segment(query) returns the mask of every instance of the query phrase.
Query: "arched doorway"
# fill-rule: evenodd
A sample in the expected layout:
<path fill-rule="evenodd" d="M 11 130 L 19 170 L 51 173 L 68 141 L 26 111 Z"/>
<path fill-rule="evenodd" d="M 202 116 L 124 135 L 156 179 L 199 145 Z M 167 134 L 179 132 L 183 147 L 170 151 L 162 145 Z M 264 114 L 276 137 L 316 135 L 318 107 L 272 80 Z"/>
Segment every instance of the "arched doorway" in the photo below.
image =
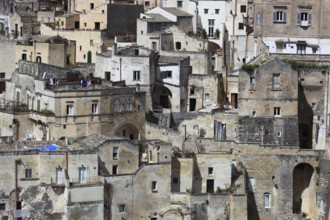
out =
<path fill-rule="evenodd" d="M 92 63 L 92 53 L 93 52 L 89 51 L 87 53 L 87 63 Z"/>
<path fill-rule="evenodd" d="M 297 165 L 296 165 L 293 171 L 293 177 L 292 175 L 293 180 L 292 197 L 292 209 L 293 213 L 298 214 L 303 214 L 308 215 L 312 210 L 316 209 L 315 205 L 313 206 L 313 202 L 314 200 L 316 205 L 316 191 L 312 177 L 314 173 L 314 169 L 310 164 L 306 163 L 301 163 Z"/>
<path fill-rule="evenodd" d="M 163 86 L 162 86 L 155 89 L 155 102 L 159 104 L 162 108 L 170 109 L 172 105 L 171 106 L 171 101 L 172 95 L 171 91 L 167 88 Z"/>
<path fill-rule="evenodd" d="M 129 138 L 131 140 L 135 140 L 139 139 L 139 132 L 138 128 L 134 125 L 129 123 L 125 123 L 115 130 L 115 135 L 120 137 Z"/>

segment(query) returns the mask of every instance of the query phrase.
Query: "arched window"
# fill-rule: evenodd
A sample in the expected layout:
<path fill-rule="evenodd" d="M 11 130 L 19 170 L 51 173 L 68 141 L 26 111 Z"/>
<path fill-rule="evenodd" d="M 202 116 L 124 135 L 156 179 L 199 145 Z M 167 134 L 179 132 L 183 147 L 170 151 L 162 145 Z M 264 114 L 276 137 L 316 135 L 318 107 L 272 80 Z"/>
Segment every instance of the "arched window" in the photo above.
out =
<path fill-rule="evenodd" d="M 43 62 L 42 61 L 42 58 L 39 56 L 36 57 L 36 62 L 39 63 Z"/>

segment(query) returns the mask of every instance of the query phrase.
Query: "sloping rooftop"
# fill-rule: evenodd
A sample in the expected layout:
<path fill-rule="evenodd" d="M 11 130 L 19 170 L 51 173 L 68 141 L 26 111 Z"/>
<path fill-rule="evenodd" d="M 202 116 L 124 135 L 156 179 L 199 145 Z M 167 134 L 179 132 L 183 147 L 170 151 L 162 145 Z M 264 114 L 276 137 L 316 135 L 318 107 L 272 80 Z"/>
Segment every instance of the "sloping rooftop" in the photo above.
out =
<path fill-rule="evenodd" d="M 173 7 L 169 7 L 167 8 L 161 8 L 164 10 L 176 16 L 181 17 L 192 17 L 193 15 L 177 8 Z"/>
<path fill-rule="evenodd" d="M 159 14 L 153 13 L 148 13 L 146 14 L 152 18 L 148 18 L 144 19 L 147 20 L 149 22 L 173 22 L 173 21 Z"/>

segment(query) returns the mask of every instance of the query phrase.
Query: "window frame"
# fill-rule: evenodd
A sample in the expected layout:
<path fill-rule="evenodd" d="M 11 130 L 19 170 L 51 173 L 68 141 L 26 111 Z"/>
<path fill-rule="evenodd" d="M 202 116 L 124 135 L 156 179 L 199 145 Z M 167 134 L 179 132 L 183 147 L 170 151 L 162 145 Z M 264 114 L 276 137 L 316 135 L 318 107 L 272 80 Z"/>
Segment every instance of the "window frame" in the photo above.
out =
<path fill-rule="evenodd" d="M 92 103 L 92 114 L 98 114 L 98 103 Z"/>
<path fill-rule="evenodd" d="M 287 13 L 286 9 L 274 9 L 273 14 L 273 23 L 286 23 L 287 19 Z"/>
<path fill-rule="evenodd" d="M 266 209 L 270 209 L 271 207 L 271 194 L 269 193 L 264 193 L 263 196 L 263 201 L 265 210 Z M 267 200 L 267 205 L 266 202 L 266 198 Z"/>
<path fill-rule="evenodd" d="M 31 179 L 32 177 L 32 168 L 26 168 L 25 171 L 25 179 Z"/>
<path fill-rule="evenodd" d="M 152 181 L 151 184 L 151 188 L 152 192 L 157 192 L 158 191 L 157 186 L 157 181 Z"/>
<path fill-rule="evenodd" d="M 73 112 L 74 108 L 73 110 L 73 104 L 67 104 L 66 107 L 66 112 L 67 116 L 73 116 L 74 113 Z"/>
<path fill-rule="evenodd" d="M 247 6 L 245 5 L 240 5 L 240 12 L 242 13 L 246 13 L 247 11 Z"/>
<path fill-rule="evenodd" d="M 274 107 L 274 117 L 281 117 L 281 107 Z"/>
<path fill-rule="evenodd" d="M 79 167 L 79 183 L 87 183 L 87 168 L 85 167 Z"/>
<path fill-rule="evenodd" d="M 140 81 L 140 70 L 134 70 L 133 73 L 133 81 Z"/>
<path fill-rule="evenodd" d="M 113 148 L 112 146 L 112 159 L 114 160 L 118 160 L 119 159 L 119 155 L 118 150 L 119 152 L 119 147 L 118 146 L 114 146 Z"/>

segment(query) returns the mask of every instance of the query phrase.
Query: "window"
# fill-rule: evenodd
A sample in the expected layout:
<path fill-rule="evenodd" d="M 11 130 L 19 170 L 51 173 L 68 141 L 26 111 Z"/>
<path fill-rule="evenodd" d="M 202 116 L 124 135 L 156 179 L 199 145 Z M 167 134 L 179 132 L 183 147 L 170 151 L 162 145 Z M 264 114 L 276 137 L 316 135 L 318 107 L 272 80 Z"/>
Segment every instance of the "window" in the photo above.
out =
<path fill-rule="evenodd" d="M 182 8 L 183 6 L 183 1 L 177 1 L 177 8 Z"/>
<path fill-rule="evenodd" d="M 24 53 L 23 53 L 21 58 L 22 60 L 26 60 L 27 59 L 27 55 Z"/>
<path fill-rule="evenodd" d="M 205 93 L 204 100 L 205 102 L 209 102 L 209 93 Z"/>
<path fill-rule="evenodd" d="M 73 115 L 73 105 L 69 104 L 71 105 L 67 105 L 67 107 L 66 111 L 67 115 Z"/>
<path fill-rule="evenodd" d="M 80 48 L 80 52 L 82 50 L 82 46 L 80 44 L 79 50 Z"/>
<path fill-rule="evenodd" d="M 94 3 L 90 3 L 90 9 L 93 10 L 94 8 Z"/>
<path fill-rule="evenodd" d="M 256 83 L 256 81 L 255 76 L 251 76 L 250 79 L 250 85 L 255 85 Z"/>
<path fill-rule="evenodd" d="M 251 117 L 256 117 L 256 111 L 254 109 L 251 114 L 253 116 Z"/>
<path fill-rule="evenodd" d="M 311 26 L 312 22 L 312 14 L 308 12 L 301 12 L 297 14 L 297 25 L 300 26 L 304 27 Z"/>
<path fill-rule="evenodd" d="M 281 116 L 281 108 L 279 107 L 274 107 L 274 116 L 276 117 L 277 116 Z"/>
<path fill-rule="evenodd" d="M 94 23 L 95 29 L 96 30 L 100 30 L 100 22 L 96 22 Z"/>
<path fill-rule="evenodd" d="M 277 137 L 281 137 L 282 135 L 281 131 L 278 131 L 277 133 Z"/>
<path fill-rule="evenodd" d="M 193 87 L 191 88 L 190 89 L 190 95 L 194 95 L 195 93 L 195 88 Z"/>
<path fill-rule="evenodd" d="M 152 161 L 153 157 L 152 151 L 149 151 L 149 161 Z"/>
<path fill-rule="evenodd" d="M 87 25 L 86 21 L 85 23 L 84 21 L 84 27 L 88 26 Z"/>
<path fill-rule="evenodd" d="M 246 9 L 247 11 L 246 6 L 247 5 L 241 5 L 240 8 L 240 12 L 242 13 L 246 13 Z"/>
<path fill-rule="evenodd" d="M 215 9 L 215 14 L 219 14 L 220 9 Z"/>
<path fill-rule="evenodd" d="M 176 42 L 175 45 L 176 45 L 176 49 L 179 50 L 181 49 L 181 42 Z"/>
<path fill-rule="evenodd" d="M 63 183 L 62 179 L 63 181 L 62 172 L 62 168 L 56 168 L 56 184 L 61 184 Z"/>
<path fill-rule="evenodd" d="M 80 27 L 79 21 L 75 21 L 75 28 L 77 29 L 81 28 Z"/>
<path fill-rule="evenodd" d="M 6 209 L 6 204 L 4 203 L 0 203 L 0 209 L 1 211 L 5 211 Z"/>
<path fill-rule="evenodd" d="M 93 44 L 93 40 L 90 40 L 90 46 L 91 46 L 95 45 Z"/>
<path fill-rule="evenodd" d="M 157 50 L 157 42 L 152 42 L 152 48 L 153 50 Z"/>
<path fill-rule="evenodd" d="M 133 81 L 139 81 L 140 79 L 140 71 L 133 71 Z"/>
<path fill-rule="evenodd" d="M 96 103 L 92 103 L 92 114 L 97 114 L 98 112 L 98 104 Z"/>
<path fill-rule="evenodd" d="M 67 55 L 66 58 L 66 64 L 69 65 L 70 65 L 70 55 Z"/>
<path fill-rule="evenodd" d="M 30 179 L 28 178 L 32 178 L 32 169 L 31 168 L 27 168 L 26 170 L 25 168 L 25 178 Z"/>
<path fill-rule="evenodd" d="M 40 111 L 41 109 L 40 104 L 41 106 L 41 102 L 38 98 L 37 103 L 37 111 Z"/>
<path fill-rule="evenodd" d="M 273 22 L 276 23 L 285 23 L 286 21 L 286 11 L 282 11 L 282 10 L 280 11 L 274 11 L 273 14 Z"/>
<path fill-rule="evenodd" d="M 268 193 L 264 193 L 264 208 L 266 209 L 270 209 L 271 205 L 270 207 L 271 201 L 271 195 Z"/>
<path fill-rule="evenodd" d="M 262 16 L 261 12 L 257 12 L 256 17 L 256 24 L 257 26 L 261 26 L 262 22 Z"/>
<path fill-rule="evenodd" d="M 39 56 L 36 57 L 36 62 L 39 63 L 43 62 L 42 61 L 42 58 Z"/>
<path fill-rule="evenodd" d="M 274 72 L 272 81 L 273 89 L 278 89 L 280 86 L 280 74 L 279 73 L 275 73 Z"/>
<path fill-rule="evenodd" d="M 213 167 L 209 167 L 208 170 L 208 174 L 211 175 L 213 174 Z"/>
<path fill-rule="evenodd" d="M 114 103 L 114 112 L 117 113 L 121 112 L 121 105 L 119 101 L 120 100 L 116 100 Z"/>
<path fill-rule="evenodd" d="M 240 30 L 244 30 L 244 24 L 242 23 L 238 23 L 238 29 Z"/>
<path fill-rule="evenodd" d="M 306 52 L 306 43 L 297 43 L 297 54 L 305 54 Z"/>
<path fill-rule="evenodd" d="M 149 1 L 145 1 L 145 7 L 149 7 L 150 6 L 150 2 Z"/>
<path fill-rule="evenodd" d="M 172 182 L 175 184 L 179 183 L 178 178 L 174 178 L 173 177 Z"/>
<path fill-rule="evenodd" d="M 79 170 L 79 183 L 86 183 L 87 179 L 87 171 L 85 167 L 80 167 Z"/>
<path fill-rule="evenodd" d="M 113 165 L 112 168 L 112 174 L 115 175 L 117 174 L 118 169 L 118 165 Z"/>
<path fill-rule="evenodd" d="M 157 181 L 152 181 L 151 185 L 152 189 L 153 192 L 157 191 Z"/>
<path fill-rule="evenodd" d="M 315 110 L 316 108 L 316 103 L 312 103 L 312 109 Z"/>
<path fill-rule="evenodd" d="M 214 37 L 214 21 L 216 20 L 212 19 L 209 19 L 208 22 L 208 27 L 209 25 L 208 30 L 208 37 Z"/>
<path fill-rule="evenodd" d="M 125 101 L 125 111 L 127 112 L 131 112 L 131 101 L 128 97 Z"/>
<path fill-rule="evenodd" d="M 121 204 L 117 207 L 119 208 L 119 212 L 125 212 L 125 204 Z"/>
<path fill-rule="evenodd" d="M 161 78 L 163 79 L 168 78 L 172 78 L 172 71 L 162 71 L 161 74 Z"/>
<path fill-rule="evenodd" d="M 113 156 L 113 160 L 118 160 L 118 147 L 113 147 L 112 152 Z"/>
<path fill-rule="evenodd" d="M 208 14 L 208 9 L 204 9 L 204 14 Z"/>
<path fill-rule="evenodd" d="M 105 79 L 108 81 L 112 80 L 111 79 L 111 72 L 109 71 L 105 71 Z"/>
<path fill-rule="evenodd" d="M 0 72 L 0 77 L 1 79 L 5 79 L 5 72 Z"/>

